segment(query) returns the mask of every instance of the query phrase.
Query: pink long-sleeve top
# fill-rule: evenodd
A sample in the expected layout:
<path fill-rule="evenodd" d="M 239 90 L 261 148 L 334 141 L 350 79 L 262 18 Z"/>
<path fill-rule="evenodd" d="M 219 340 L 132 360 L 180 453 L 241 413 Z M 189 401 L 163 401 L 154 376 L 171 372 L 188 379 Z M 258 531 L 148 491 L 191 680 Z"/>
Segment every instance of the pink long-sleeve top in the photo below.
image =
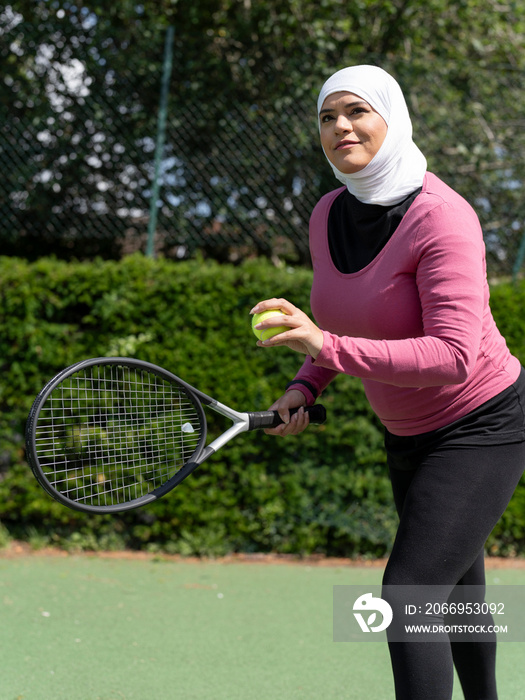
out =
<path fill-rule="evenodd" d="M 422 190 L 383 249 L 363 270 L 349 274 L 338 272 L 330 255 L 327 227 L 330 206 L 343 189 L 338 189 L 324 196 L 313 210 L 310 223 L 310 247 L 314 271 L 310 305 L 315 319 L 323 330 L 324 345 L 317 359 L 307 357 L 295 379 L 307 380 L 320 394 L 339 372 L 361 378 L 371 407 L 389 431 L 398 435 L 413 435 L 440 428 L 462 417 L 511 385 L 519 375 L 521 364 L 510 352 L 493 319 L 490 309 L 483 237 L 478 218 L 467 202 L 433 174 L 426 173 Z M 310 404 L 314 399 L 304 384 L 296 384 L 290 388 L 303 390 Z"/>

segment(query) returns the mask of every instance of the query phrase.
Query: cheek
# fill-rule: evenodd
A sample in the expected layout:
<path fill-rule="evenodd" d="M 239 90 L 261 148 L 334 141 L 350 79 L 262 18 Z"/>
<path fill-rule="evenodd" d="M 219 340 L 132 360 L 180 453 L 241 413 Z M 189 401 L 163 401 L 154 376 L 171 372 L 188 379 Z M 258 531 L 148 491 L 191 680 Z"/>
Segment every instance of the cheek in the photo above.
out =
<path fill-rule="evenodd" d="M 332 142 L 330 138 L 323 138 L 321 134 L 320 142 L 324 153 L 326 157 L 332 165 L 335 165 L 336 163 L 334 159 L 334 153 L 331 148 Z"/>
<path fill-rule="evenodd" d="M 325 152 L 327 152 L 329 144 L 329 140 L 325 132 L 321 127 L 320 138 L 321 145 Z"/>
<path fill-rule="evenodd" d="M 377 146 L 377 151 L 381 147 L 386 137 L 388 129 L 386 124 L 383 119 L 379 116 L 379 121 L 376 126 L 374 130 L 374 141 Z"/>

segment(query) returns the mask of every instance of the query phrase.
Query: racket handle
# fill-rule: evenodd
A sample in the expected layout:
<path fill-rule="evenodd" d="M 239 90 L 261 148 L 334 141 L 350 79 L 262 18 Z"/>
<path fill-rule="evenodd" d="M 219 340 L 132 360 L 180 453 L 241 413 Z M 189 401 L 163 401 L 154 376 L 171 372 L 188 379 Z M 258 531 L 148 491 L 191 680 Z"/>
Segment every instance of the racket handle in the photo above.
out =
<path fill-rule="evenodd" d="M 249 430 L 265 428 L 272 428 L 282 424 L 283 422 L 278 412 L 272 410 L 270 411 L 262 411 L 249 413 Z M 325 422 L 326 418 L 326 410 L 324 406 L 319 404 L 304 408 L 309 415 L 310 423 L 321 424 Z M 295 414 L 299 409 L 295 408 L 290 410 L 290 415 Z"/>

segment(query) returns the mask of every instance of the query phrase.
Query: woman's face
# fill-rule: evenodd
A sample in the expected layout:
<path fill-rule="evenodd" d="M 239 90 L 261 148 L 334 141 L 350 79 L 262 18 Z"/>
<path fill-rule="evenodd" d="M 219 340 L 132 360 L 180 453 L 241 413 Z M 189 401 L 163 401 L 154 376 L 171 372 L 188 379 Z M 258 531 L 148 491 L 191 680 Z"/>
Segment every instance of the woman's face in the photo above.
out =
<path fill-rule="evenodd" d="M 324 102 L 319 115 L 321 144 L 330 162 L 341 172 L 345 174 L 355 173 L 363 169 L 373 158 L 379 150 L 386 136 L 387 130 L 387 125 L 383 118 L 363 99 L 350 92 L 337 92 L 328 96 Z"/>

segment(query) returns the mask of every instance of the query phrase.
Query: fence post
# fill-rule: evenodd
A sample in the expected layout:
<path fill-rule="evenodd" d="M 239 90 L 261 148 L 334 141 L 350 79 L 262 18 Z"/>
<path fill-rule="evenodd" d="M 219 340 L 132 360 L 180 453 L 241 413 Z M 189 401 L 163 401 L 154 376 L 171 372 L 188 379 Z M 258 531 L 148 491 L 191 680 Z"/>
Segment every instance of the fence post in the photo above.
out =
<path fill-rule="evenodd" d="M 516 282 L 521 268 L 523 264 L 525 257 L 525 232 L 522 237 L 518 252 L 513 268 L 513 275 L 512 275 L 514 284 Z"/>
<path fill-rule="evenodd" d="M 159 188 L 160 190 L 159 180 L 160 170 L 164 147 L 169 89 L 169 83 L 171 75 L 173 49 L 174 27 L 169 25 L 166 32 L 160 102 L 157 124 L 157 133 L 154 164 L 154 171 L 151 194 L 148 227 L 148 236 L 146 252 L 146 257 L 154 257 L 154 240 L 156 231 L 158 204 Z"/>

